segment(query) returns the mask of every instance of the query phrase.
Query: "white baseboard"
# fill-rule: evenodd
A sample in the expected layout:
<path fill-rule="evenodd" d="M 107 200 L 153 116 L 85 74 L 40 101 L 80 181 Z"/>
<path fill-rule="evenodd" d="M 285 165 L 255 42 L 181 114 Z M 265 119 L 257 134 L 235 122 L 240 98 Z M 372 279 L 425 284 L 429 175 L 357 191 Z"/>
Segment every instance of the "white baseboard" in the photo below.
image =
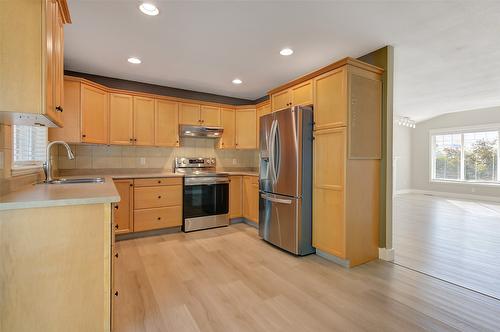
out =
<path fill-rule="evenodd" d="M 496 202 L 500 202 L 500 197 L 489 196 L 457 193 L 435 191 L 423 190 L 412 189 L 408 190 L 404 190 L 398 191 L 397 190 L 396 195 L 403 194 L 421 194 L 437 196 L 443 197 L 456 198 L 471 200 L 489 201 Z"/>
<path fill-rule="evenodd" d="M 379 259 L 387 261 L 394 261 L 394 254 L 395 256 L 394 248 L 379 248 Z"/>
<path fill-rule="evenodd" d="M 411 193 L 414 191 L 411 189 L 400 189 L 402 190 L 398 190 L 394 192 L 395 195 L 406 194 Z"/>

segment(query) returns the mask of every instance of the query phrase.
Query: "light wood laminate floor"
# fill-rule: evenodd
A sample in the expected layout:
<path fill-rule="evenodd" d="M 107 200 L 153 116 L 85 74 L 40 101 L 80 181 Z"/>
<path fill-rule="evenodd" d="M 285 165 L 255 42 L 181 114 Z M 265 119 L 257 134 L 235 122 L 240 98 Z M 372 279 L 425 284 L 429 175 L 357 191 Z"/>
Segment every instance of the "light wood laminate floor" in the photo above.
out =
<path fill-rule="evenodd" d="M 399 264 L 500 299 L 500 204 L 417 194 L 403 194 L 395 197 L 394 234 L 395 262 Z"/>
<path fill-rule="evenodd" d="M 298 258 L 277 249 L 259 239 L 256 229 L 244 224 L 238 224 L 227 227 L 191 233 L 178 233 L 118 242 L 117 247 L 120 254 L 116 268 L 116 285 L 120 292 L 115 304 L 115 331 L 227 331 L 231 332 L 260 331 L 415 331 L 421 330 L 444 331 L 493 331 L 500 326 L 500 302 L 484 296 L 387 262 L 377 261 L 348 270 L 315 255 Z"/>

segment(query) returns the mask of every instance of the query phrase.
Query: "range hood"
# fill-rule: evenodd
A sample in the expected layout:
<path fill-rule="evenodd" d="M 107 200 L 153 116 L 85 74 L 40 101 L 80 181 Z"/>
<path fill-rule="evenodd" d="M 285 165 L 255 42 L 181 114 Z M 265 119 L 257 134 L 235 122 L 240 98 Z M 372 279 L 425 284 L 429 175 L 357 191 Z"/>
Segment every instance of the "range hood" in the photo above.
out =
<path fill-rule="evenodd" d="M 221 137 L 223 132 L 223 128 L 221 127 L 198 126 L 192 125 L 180 125 L 179 128 L 180 137 L 189 137 L 212 138 L 217 138 Z"/>

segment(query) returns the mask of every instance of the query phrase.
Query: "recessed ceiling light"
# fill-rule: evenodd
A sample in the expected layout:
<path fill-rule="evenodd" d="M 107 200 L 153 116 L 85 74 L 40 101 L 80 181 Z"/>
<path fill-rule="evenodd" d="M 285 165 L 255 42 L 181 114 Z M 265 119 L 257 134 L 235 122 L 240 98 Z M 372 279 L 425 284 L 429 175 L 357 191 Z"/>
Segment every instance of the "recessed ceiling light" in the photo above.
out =
<path fill-rule="evenodd" d="M 236 78 L 232 80 L 232 83 L 237 85 L 242 83 L 242 80 L 237 78 Z"/>
<path fill-rule="evenodd" d="M 155 16 L 159 14 L 159 10 L 154 4 L 148 3 L 142 3 L 139 7 L 139 8 L 144 14 L 152 16 Z"/>
<path fill-rule="evenodd" d="M 288 56 L 293 54 L 293 50 L 289 48 L 285 48 L 281 50 L 280 53 L 280 54 L 284 56 Z"/>
<path fill-rule="evenodd" d="M 142 61 L 138 58 L 134 57 L 130 57 L 129 59 L 128 57 L 128 62 L 134 64 L 140 64 Z"/>

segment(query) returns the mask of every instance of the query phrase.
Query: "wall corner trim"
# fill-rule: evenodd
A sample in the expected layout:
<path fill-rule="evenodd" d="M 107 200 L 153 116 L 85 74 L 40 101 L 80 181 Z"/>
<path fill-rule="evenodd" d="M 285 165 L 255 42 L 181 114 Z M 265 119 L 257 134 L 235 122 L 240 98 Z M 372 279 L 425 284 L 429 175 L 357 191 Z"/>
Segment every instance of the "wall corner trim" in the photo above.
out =
<path fill-rule="evenodd" d="M 394 259 L 395 253 L 394 248 L 379 248 L 379 259 L 386 261 L 390 261 L 390 262 L 394 261 Z"/>

